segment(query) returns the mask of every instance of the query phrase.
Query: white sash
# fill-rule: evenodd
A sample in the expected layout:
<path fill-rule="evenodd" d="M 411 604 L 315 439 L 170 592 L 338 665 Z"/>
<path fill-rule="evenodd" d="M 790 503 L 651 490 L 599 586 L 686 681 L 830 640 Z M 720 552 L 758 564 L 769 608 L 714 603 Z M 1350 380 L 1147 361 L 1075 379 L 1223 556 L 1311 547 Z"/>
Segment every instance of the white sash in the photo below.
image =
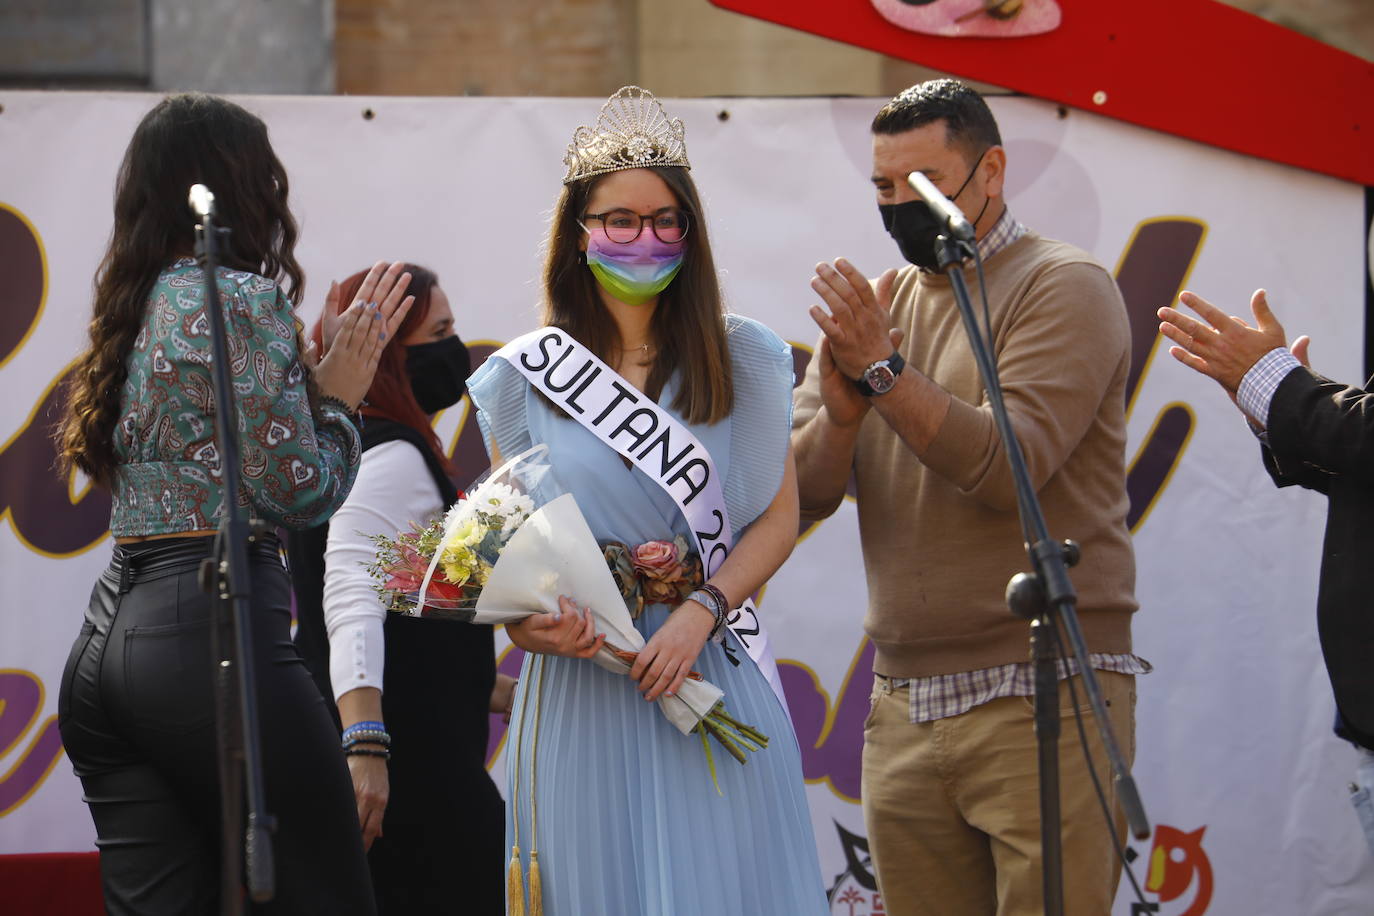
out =
<path fill-rule="evenodd" d="M 659 485 L 673 498 L 693 533 L 706 578 L 718 571 L 734 542 L 721 480 L 709 453 L 690 430 L 561 329 L 547 327 L 524 334 L 491 355 L 511 364 L 538 390 Z M 773 652 L 752 600 L 747 600 L 727 617 L 727 624 L 787 708 Z M 740 664 L 727 644 L 723 647 L 732 664 Z"/>

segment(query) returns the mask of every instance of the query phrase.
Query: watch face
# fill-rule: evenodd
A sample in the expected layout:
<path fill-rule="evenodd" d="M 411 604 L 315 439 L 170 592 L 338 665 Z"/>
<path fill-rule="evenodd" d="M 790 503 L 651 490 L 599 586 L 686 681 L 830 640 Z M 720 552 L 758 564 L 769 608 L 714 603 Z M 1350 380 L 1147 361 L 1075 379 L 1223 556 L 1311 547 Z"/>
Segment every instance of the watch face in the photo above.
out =
<path fill-rule="evenodd" d="M 896 376 L 886 361 L 869 368 L 865 373 L 864 379 L 873 390 L 875 394 L 882 394 L 888 392 L 895 386 Z"/>

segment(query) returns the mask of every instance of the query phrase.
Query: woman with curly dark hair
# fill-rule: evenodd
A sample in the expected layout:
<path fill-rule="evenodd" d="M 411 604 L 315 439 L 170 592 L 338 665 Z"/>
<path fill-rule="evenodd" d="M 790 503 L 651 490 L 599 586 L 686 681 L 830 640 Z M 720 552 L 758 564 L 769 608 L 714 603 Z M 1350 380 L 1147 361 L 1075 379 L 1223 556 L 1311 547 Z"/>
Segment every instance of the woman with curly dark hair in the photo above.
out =
<path fill-rule="evenodd" d="M 325 521 L 346 497 L 355 476 L 360 446 L 354 416 L 370 384 L 385 340 L 410 308 L 403 265 L 376 264 L 345 315 L 327 355 L 313 368 L 304 361 L 295 311 L 302 292 L 302 272 L 293 254 L 298 230 L 287 206 L 288 182 L 261 120 L 235 104 L 212 96 L 184 93 L 163 99 L 138 124 L 117 177 L 113 233 L 96 279 L 89 345 L 78 361 L 58 435 L 61 459 L 112 491 L 113 558 L 97 583 L 64 674 L 58 704 L 62 737 L 96 826 L 106 907 L 111 914 L 217 912 L 221 893 L 241 893 L 219 885 L 220 823 L 213 712 L 210 600 L 196 579 L 226 509 L 213 426 L 215 410 L 203 272 L 192 257 L 195 221 L 185 201 L 191 184 L 203 183 L 217 193 L 218 222 L 232 229 L 216 278 L 223 309 L 241 459 L 241 501 L 254 518 L 292 529 Z M 328 712 L 290 640 L 290 590 L 276 538 L 268 535 L 250 545 L 251 607 L 264 785 L 268 811 L 275 817 L 276 895 L 260 912 L 349 914 L 373 911 L 348 771 Z"/>

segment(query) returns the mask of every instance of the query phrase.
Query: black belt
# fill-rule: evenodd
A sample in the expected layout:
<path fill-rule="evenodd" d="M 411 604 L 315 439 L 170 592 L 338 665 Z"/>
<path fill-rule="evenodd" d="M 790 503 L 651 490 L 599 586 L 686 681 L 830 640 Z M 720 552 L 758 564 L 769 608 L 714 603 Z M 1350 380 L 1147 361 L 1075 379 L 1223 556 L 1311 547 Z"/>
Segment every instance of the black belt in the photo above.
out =
<path fill-rule="evenodd" d="M 119 592 L 123 594 L 128 592 L 136 581 L 149 581 L 186 572 L 197 567 L 203 559 L 209 556 L 217 539 L 213 534 L 178 538 L 169 538 L 114 545 L 109 571 L 118 581 Z M 254 538 L 249 547 L 249 558 L 280 560 L 280 545 L 275 533 Z"/>

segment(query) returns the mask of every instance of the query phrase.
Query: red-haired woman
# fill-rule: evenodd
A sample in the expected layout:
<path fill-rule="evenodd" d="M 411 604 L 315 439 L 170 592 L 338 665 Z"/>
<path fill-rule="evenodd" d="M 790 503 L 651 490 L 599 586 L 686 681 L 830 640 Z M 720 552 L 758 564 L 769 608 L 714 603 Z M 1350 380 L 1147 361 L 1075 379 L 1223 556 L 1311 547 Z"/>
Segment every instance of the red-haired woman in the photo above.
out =
<path fill-rule="evenodd" d="M 446 912 L 459 904 L 473 914 L 503 912 L 502 870 L 503 803 L 485 768 L 489 712 L 508 710 L 513 679 L 496 675 L 492 628 L 386 614 L 365 568 L 376 552 L 369 535 L 393 535 L 413 522 L 426 523 L 457 500 L 452 467 L 431 425 L 431 416 L 461 400 L 470 366 L 468 351 L 455 332 L 451 307 L 432 270 L 408 264 L 415 304 L 383 352 L 363 409 L 362 458 L 355 486 L 328 526 L 291 535 L 290 550 L 299 621 L 296 640 L 326 700 L 336 703 L 380 913 Z M 330 303 L 349 301 L 366 274 L 358 272 L 331 290 Z M 324 327 L 318 322 L 311 334 L 323 350 Z"/>

